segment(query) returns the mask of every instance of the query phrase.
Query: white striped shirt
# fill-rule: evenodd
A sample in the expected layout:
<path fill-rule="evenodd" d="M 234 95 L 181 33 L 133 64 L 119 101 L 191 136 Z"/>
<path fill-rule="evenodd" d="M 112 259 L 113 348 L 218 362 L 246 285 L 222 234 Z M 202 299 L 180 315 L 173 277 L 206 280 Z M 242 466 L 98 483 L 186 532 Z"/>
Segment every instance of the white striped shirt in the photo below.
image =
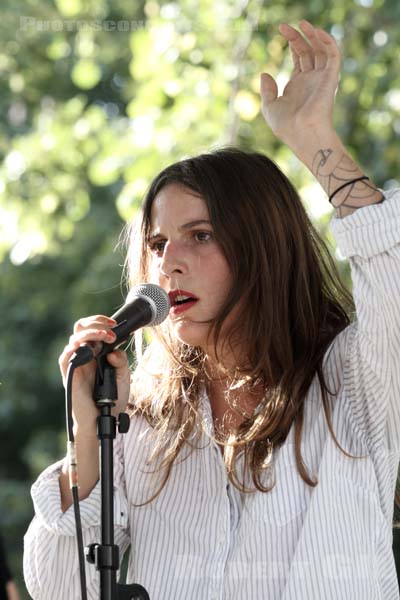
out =
<path fill-rule="evenodd" d="M 134 507 L 154 492 L 154 477 L 143 472 L 152 436 L 143 419 L 135 418 L 128 434 L 118 437 L 115 444 L 115 509 L 116 543 L 124 550 L 131 542 L 127 581 L 143 584 L 152 600 L 322 600 L 399 600 L 399 594 L 392 545 L 393 499 L 400 453 L 400 190 L 386 192 L 386 202 L 360 209 L 344 219 L 333 218 L 331 228 L 343 255 L 350 260 L 357 320 L 337 336 L 324 356 L 324 370 L 329 390 L 339 390 L 336 398 L 329 396 L 333 427 L 339 442 L 346 451 L 363 459 L 349 459 L 337 448 L 327 428 L 318 381 L 315 377 L 306 398 L 302 452 L 309 474 L 320 482 L 314 489 L 305 484 L 295 468 L 293 427 L 284 445 L 275 452 L 276 485 L 270 493 L 242 494 L 228 482 L 221 454 L 206 432 L 213 429 L 208 397 L 203 397 L 204 429 L 201 448 L 178 457 L 164 490 L 154 501 L 143 507 Z M 61 513 L 58 480 L 60 462 L 45 471 L 31 489 L 36 515 L 25 537 L 24 569 L 26 584 L 34 600 L 72 600 L 80 597 L 73 510 Z M 81 505 L 85 544 L 100 540 L 99 484 Z M 86 566 L 90 599 L 98 599 L 98 573 L 92 565 Z"/>

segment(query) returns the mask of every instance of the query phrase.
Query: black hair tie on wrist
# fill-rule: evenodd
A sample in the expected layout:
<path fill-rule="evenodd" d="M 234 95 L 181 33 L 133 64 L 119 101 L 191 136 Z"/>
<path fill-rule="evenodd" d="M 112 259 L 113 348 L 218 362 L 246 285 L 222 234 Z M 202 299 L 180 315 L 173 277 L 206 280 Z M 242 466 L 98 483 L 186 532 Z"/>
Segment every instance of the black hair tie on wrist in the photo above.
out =
<path fill-rule="evenodd" d="M 329 202 L 332 202 L 333 197 L 340 191 L 344 188 L 350 185 L 359 181 L 365 180 L 369 180 L 369 177 L 367 176 L 363 176 L 358 178 L 357 178 L 347 182 L 342 185 L 333 192 L 329 197 Z"/>

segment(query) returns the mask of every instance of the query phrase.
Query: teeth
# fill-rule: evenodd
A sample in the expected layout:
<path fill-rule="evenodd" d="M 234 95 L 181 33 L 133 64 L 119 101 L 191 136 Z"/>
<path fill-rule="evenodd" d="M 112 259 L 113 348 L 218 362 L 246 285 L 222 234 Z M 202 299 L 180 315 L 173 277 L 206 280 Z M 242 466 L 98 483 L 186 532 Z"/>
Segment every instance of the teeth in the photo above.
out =
<path fill-rule="evenodd" d="M 192 297 L 188 296 L 182 295 L 179 295 L 175 296 L 175 301 L 183 301 L 188 299 Z"/>

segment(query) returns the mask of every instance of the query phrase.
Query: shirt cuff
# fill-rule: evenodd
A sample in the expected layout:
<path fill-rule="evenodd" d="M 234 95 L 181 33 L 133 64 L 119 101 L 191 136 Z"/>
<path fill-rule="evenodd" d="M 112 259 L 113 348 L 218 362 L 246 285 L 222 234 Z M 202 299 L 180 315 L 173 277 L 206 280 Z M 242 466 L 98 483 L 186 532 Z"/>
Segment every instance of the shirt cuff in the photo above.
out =
<path fill-rule="evenodd" d="M 54 533 L 65 535 L 75 535 L 76 530 L 73 504 L 63 513 L 61 509 L 61 497 L 59 483 L 59 478 L 64 460 L 61 460 L 44 470 L 31 488 L 31 493 L 35 510 L 37 516 L 48 530 Z M 88 497 L 84 500 L 80 501 L 80 509 L 82 525 L 83 528 L 100 525 L 100 485 L 99 481 Z"/>
<path fill-rule="evenodd" d="M 59 478 L 64 461 L 61 460 L 44 470 L 33 485 L 31 491 L 34 506 L 36 515 L 48 530 L 59 535 L 75 536 L 76 528 L 73 504 L 63 513 L 61 509 L 61 497 L 59 483 Z M 83 529 L 96 526 L 100 527 L 101 521 L 101 488 L 99 480 L 88 497 L 79 502 L 81 521 Z M 114 527 L 126 528 L 128 524 L 128 506 L 126 496 L 119 487 L 114 487 Z"/>
<path fill-rule="evenodd" d="M 331 219 L 330 227 L 342 255 L 346 258 L 358 256 L 366 259 L 386 251 L 400 243 L 400 189 L 393 189 L 388 191 L 378 190 L 386 197 L 383 202 L 359 208 L 353 213 L 342 219 L 335 217 Z"/>

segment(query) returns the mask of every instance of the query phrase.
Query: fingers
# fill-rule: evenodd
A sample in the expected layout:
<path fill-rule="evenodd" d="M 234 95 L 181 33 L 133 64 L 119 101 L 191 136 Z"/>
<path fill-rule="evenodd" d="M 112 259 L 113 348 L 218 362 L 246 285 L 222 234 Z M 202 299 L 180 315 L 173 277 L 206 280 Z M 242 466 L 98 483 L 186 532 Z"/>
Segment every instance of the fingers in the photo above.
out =
<path fill-rule="evenodd" d="M 90 328 L 101 327 L 106 327 L 110 328 L 116 325 L 116 321 L 114 319 L 101 315 L 97 315 L 93 316 L 79 319 L 74 325 L 74 333 L 75 333 L 84 329 Z"/>
<path fill-rule="evenodd" d="M 107 359 L 110 364 L 114 367 L 117 368 L 128 367 L 128 359 L 127 354 L 125 351 L 121 350 L 114 350 L 114 351 L 108 354 L 107 355 Z"/>
<path fill-rule="evenodd" d="M 314 67 L 314 62 L 313 49 L 302 36 L 298 31 L 289 25 L 284 23 L 279 26 L 279 30 L 284 37 L 288 40 L 294 59 L 294 68 L 298 70 L 299 66 L 302 72 L 312 70 Z"/>
<path fill-rule="evenodd" d="M 112 343 L 116 338 L 115 334 L 110 328 L 116 324 L 116 321 L 107 317 L 100 315 L 81 319 L 74 324 L 73 333 L 70 337 L 68 343 L 64 348 L 59 358 L 59 365 L 64 376 L 71 358 L 81 345 L 86 344 L 92 347 L 94 354 L 101 348 L 101 342 Z"/>
<path fill-rule="evenodd" d="M 321 70 L 325 68 L 328 59 L 326 51 L 326 44 L 323 43 L 318 36 L 315 28 L 307 21 L 303 20 L 300 24 L 300 28 L 307 37 L 309 41 L 311 46 L 311 50 L 313 54 L 313 65 L 316 70 Z"/>
<path fill-rule="evenodd" d="M 292 76 L 294 76 L 299 73 L 301 72 L 301 67 L 299 55 L 295 52 L 293 47 L 290 46 L 290 49 L 292 57 L 293 63 L 293 67 Z"/>
<path fill-rule="evenodd" d="M 108 329 L 103 329 L 92 328 L 88 329 L 85 329 L 74 334 L 69 338 L 69 343 L 67 347 L 74 352 L 80 345 L 85 344 L 91 345 L 94 348 L 98 347 L 100 342 L 113 343 L 111 342 L 115 341 L 116 336 L 114 332 Z"/>
<path fill-rule="evenodd" d="M 294 73 L 299 72 L 304 72 L 312 70 L 321 70 L 333 65 L 336 67 L 340 58 L 340 54 L 339 49 L 333 37 L 323 30 L 318 28 L 314 28 L 312 24 L 307 21 L 303 20 L 300 23 L 300 28 L 305 37 L 295 29 L 286 23 L 280 25 L 279 30 L 289 43 L 293 58 L 294 64 Z"/>
<path fill-rule="evenodd" d="M 266 73 L 261 74 L 260 84 L 261 94 L 263 101 L 267 104 L 274 101 L 278 95 L 278 88 L 277 84 L 274 79 L 270 75 Z"/>

